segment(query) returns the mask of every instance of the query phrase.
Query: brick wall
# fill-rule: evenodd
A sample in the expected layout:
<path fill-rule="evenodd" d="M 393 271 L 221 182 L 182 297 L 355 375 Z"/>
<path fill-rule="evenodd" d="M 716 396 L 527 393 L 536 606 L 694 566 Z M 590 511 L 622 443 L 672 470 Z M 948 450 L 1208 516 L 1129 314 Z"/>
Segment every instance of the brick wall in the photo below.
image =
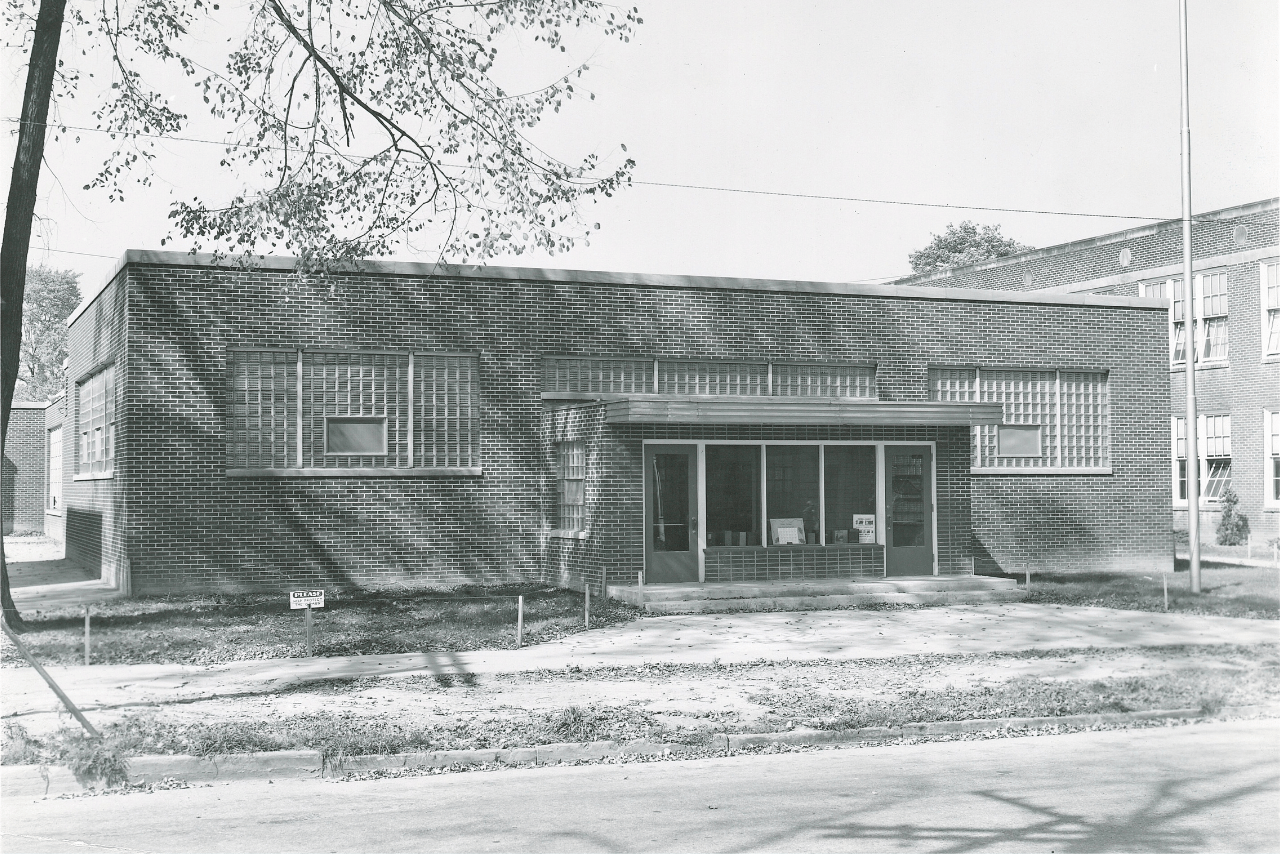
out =
<path fill-rule="evenodd" d="M 317 282 L 275 268 L 251 271 L 137 262 L 125 267 L 113 305 L 130 330 L 127 354 L 110 348 L 116 328 L 102 320 L 103 345 L 127 366 L 126 393 L 117 422 L 120 447 L 113 492 L 81 496 L 78 506 L 103 510 L 104 566 L 117 542 L 127 493 L 128 564 L 136 592 L 186 588 L 445 584 L 541 576 L 562 583 L 598 582 L 605 572 L 633 577 L 641 554 L 639 525 L 627 536 L 548 541 L 554 470 L 550 447 L 556 435 L 612 433 L 595 466 L 629 474 L 587 483 L 590 526 L 624 529 L 639 511 L 640 446 L 644 437 L 683 437 L 685 428 L 605 428 L 596 407 L 573 414 L 548 413 L 540 397 L 543 354 L 876 362 L 881 400 L 926 401 L 929 364 L 1110 369 L 1116 477 L 1040 478 L 1044 494 L 997 485 L 1032 479 L 990 475 L 975 479 L 972 528 L 961 508 L 939 529 L 949 551 L 944 571 L 967 571 L 973 537 L 1000 563 L 1061 554 L 1084 536 L 1114 535 L 1108 565 L 1170 553 L 1168 525 L 1142 528 L 1155 482 L 1164 489 L 1168 449 L 1159 415 L 1168 411 L 1166 376 L 1150 359 L 1166 335 L 1164 313 L 1140 308 L 890 298 L 860 295 L 352 273 Z M 483 477 L 341 478 L 226 477 L 225 386 L 228 346 L 346 347 L 479 352 Z M 967 430 L 939 437 L 940 487 L 959 493 L 967 475 Z M 809 428 L 734 428 L 736 437 L 818 438 Z M 896 427 L 881 434 L 891 441 L 916 441 L 929 431 Z M 943 483 L 943 445 L 957 464 Z M 699 438 L 728 437 L 730 428 L 704 428 Z M 1079 505 L 1071 519 L 1055 513 L 1060 504 Z M 91 360 L 77 353 L 73 376 Z M 849 427 L 839 435 L 871 435 Z"/>
<path fill-rule="evenodd" d="M 125 481 L 128 471 L 127 456 L 117 452 L 114 472 L 110 475 L 83 475 L 78 473 L 80 384 L 107 366 L 114 365 L 116 407 L 114 443 L 118 449 L 127 447 L 129 442 L 129 424 L 126 416 L 131 403 L 123 392 L 129 375 L 128 353 L 124 345 L 125 327 L 128 315 L 126 287 L 121 274 L 108 284 L 90 304 L 74 318 L 69 328 L 66 407 L 63 433 L 66 557 L 91 569 L 96 568 L 104 579 L 128 590 L 129 558 L 125 545 Z M 140 454 L 152 453 L 153 448 L 139 448 Z"/>
<path fill-rule="evenodd" d="M 11 410 L 0 475 L 0 504 L 3 508 L 3 533 L 42 532 L 44 527 L 46 444 L 44 428 L 44 405 L 15 402 Z"/>

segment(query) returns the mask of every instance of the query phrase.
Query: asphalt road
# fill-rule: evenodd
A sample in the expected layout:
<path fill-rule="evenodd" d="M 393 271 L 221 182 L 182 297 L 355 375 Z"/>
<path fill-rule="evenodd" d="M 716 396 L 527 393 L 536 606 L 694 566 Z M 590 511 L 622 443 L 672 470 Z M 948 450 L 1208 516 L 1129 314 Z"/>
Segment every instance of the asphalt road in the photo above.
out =
<path fill-rule="evenodd" d="M 300 851 L 981 851 L 1274 851 L 1280 849 L 1280 721 L 1270 720 L 1151 729 L 657 763 L 520 770 L 350 783 L 312 781 L 246 782 L 187 790 L 37 802 L 9 799 L 2 806 L 0 837 L 4 852 L 186 851 L 267 852 Z"/>

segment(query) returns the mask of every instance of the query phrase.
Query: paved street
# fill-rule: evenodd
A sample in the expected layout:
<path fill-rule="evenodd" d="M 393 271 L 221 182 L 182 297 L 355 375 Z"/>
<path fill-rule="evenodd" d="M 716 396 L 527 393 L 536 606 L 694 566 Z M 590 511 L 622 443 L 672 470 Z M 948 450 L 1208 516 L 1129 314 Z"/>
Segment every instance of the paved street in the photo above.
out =
<path fill-rule="evenodd" d="M 236 783 L 198 789 L 68 800 L 6 801 L 0 838 L 5 852 L 180 851 L 812 851 L 1274 851 L 1280 836 L 1280 721 L 1251 721 L 1152 729 L 661 763 L 518 770 L 351 783 L 296 781 Z"/>

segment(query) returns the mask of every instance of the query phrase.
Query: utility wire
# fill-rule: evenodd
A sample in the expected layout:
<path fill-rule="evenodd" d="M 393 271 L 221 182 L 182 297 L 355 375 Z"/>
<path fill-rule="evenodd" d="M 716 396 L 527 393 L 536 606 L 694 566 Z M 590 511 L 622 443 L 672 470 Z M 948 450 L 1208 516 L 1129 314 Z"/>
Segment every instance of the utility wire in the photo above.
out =
<path fill-rule="evenodd" d="M 814 200 L 863 203 L 913 207 L 1017 213 L 1054 216 L 1101 218 L 1150 222 L 1173 221 L 1178 217 L 1049 210 L 902 200 L 800 193 L 640 180 L 632 179 L 631 183 L 635 185 Z M 45 122 L 46 127 L 95 133 L 214 145 L 226 148 L 237 148 L 261 151 L 301 152 L 305 149 L 244 143 L 226 142 L 190 137 L 171 136 L 141 132 L 110 130 Z M 21 123 L 20 119 L 5 117 L 5 121 Z"/>

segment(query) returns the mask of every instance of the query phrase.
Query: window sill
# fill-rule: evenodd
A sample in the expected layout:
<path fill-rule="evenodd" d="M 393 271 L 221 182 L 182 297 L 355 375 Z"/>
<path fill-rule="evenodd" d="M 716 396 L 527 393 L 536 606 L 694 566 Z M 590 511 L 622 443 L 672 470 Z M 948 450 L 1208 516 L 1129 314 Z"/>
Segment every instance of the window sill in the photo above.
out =
<path fill-rule="evenodd" d="M 60 517 L 64 515 L 64 510 L 45 509 L 45 515 L 50 516 L 56 516 Z"/>
<path fill-rule="evenodd" d="M 1195 368 L 1199 371 L 1208 370 L 1225 369 L 1230 367 L 1230 363 L 1229 359 L 1223 359 L 1219 360 L 1211 360 L 1198 362 Z M 1170 366 L 1171 373 L 1185 372 L 1185 363 L 1177 363 Z"/>
<path fill-rule="evenodd" d="M 587 539 L 588 535 L 586 531 L 578 531 L 557 529 L 551 531 L 549 535 L 552 538 L 564 539 L 581 540 Z"/>
<path fill-rule="evenodd" d="M 83 474 L 77 474 L 72 477 L 73 482 L 98 480 L 114 479 L 114 471 L 106 472 Z"/>
<path fill-rule="evenodd" d="M 322 478 L 345 477 L 445 477 L 451 476 L 478 477 L 483 476 L 483 469 L 479 467 L 422 467 L 420 468 L 237 468 L 227 469 L 225 473 L 228 478 Z"/>
<path fill-rule="evenodd" d="M 773 544 L 766 546 L 755 545 L 751 546 L 707 546 L 704 550 L 708 552 L 736 552 L 752 550 L 775 549 L 794 549 L 817 550 L 882 548 L 884 544 L 876 543 L 844 543 L 812 544 L 807 543 L 803 544 Z"/>
<path fill-rule="evenodd" d="M 1108 476 L 1113 474 L 1113 469 L 1109 467 L 1083 468 L 1055 467 L 1027 467 L 1023 468 L 1005 467 L 971 467 L 970 473 L 978 475 L 1012 475 L 1016 476 L 1031 475 L 1060 475 Z"/>

